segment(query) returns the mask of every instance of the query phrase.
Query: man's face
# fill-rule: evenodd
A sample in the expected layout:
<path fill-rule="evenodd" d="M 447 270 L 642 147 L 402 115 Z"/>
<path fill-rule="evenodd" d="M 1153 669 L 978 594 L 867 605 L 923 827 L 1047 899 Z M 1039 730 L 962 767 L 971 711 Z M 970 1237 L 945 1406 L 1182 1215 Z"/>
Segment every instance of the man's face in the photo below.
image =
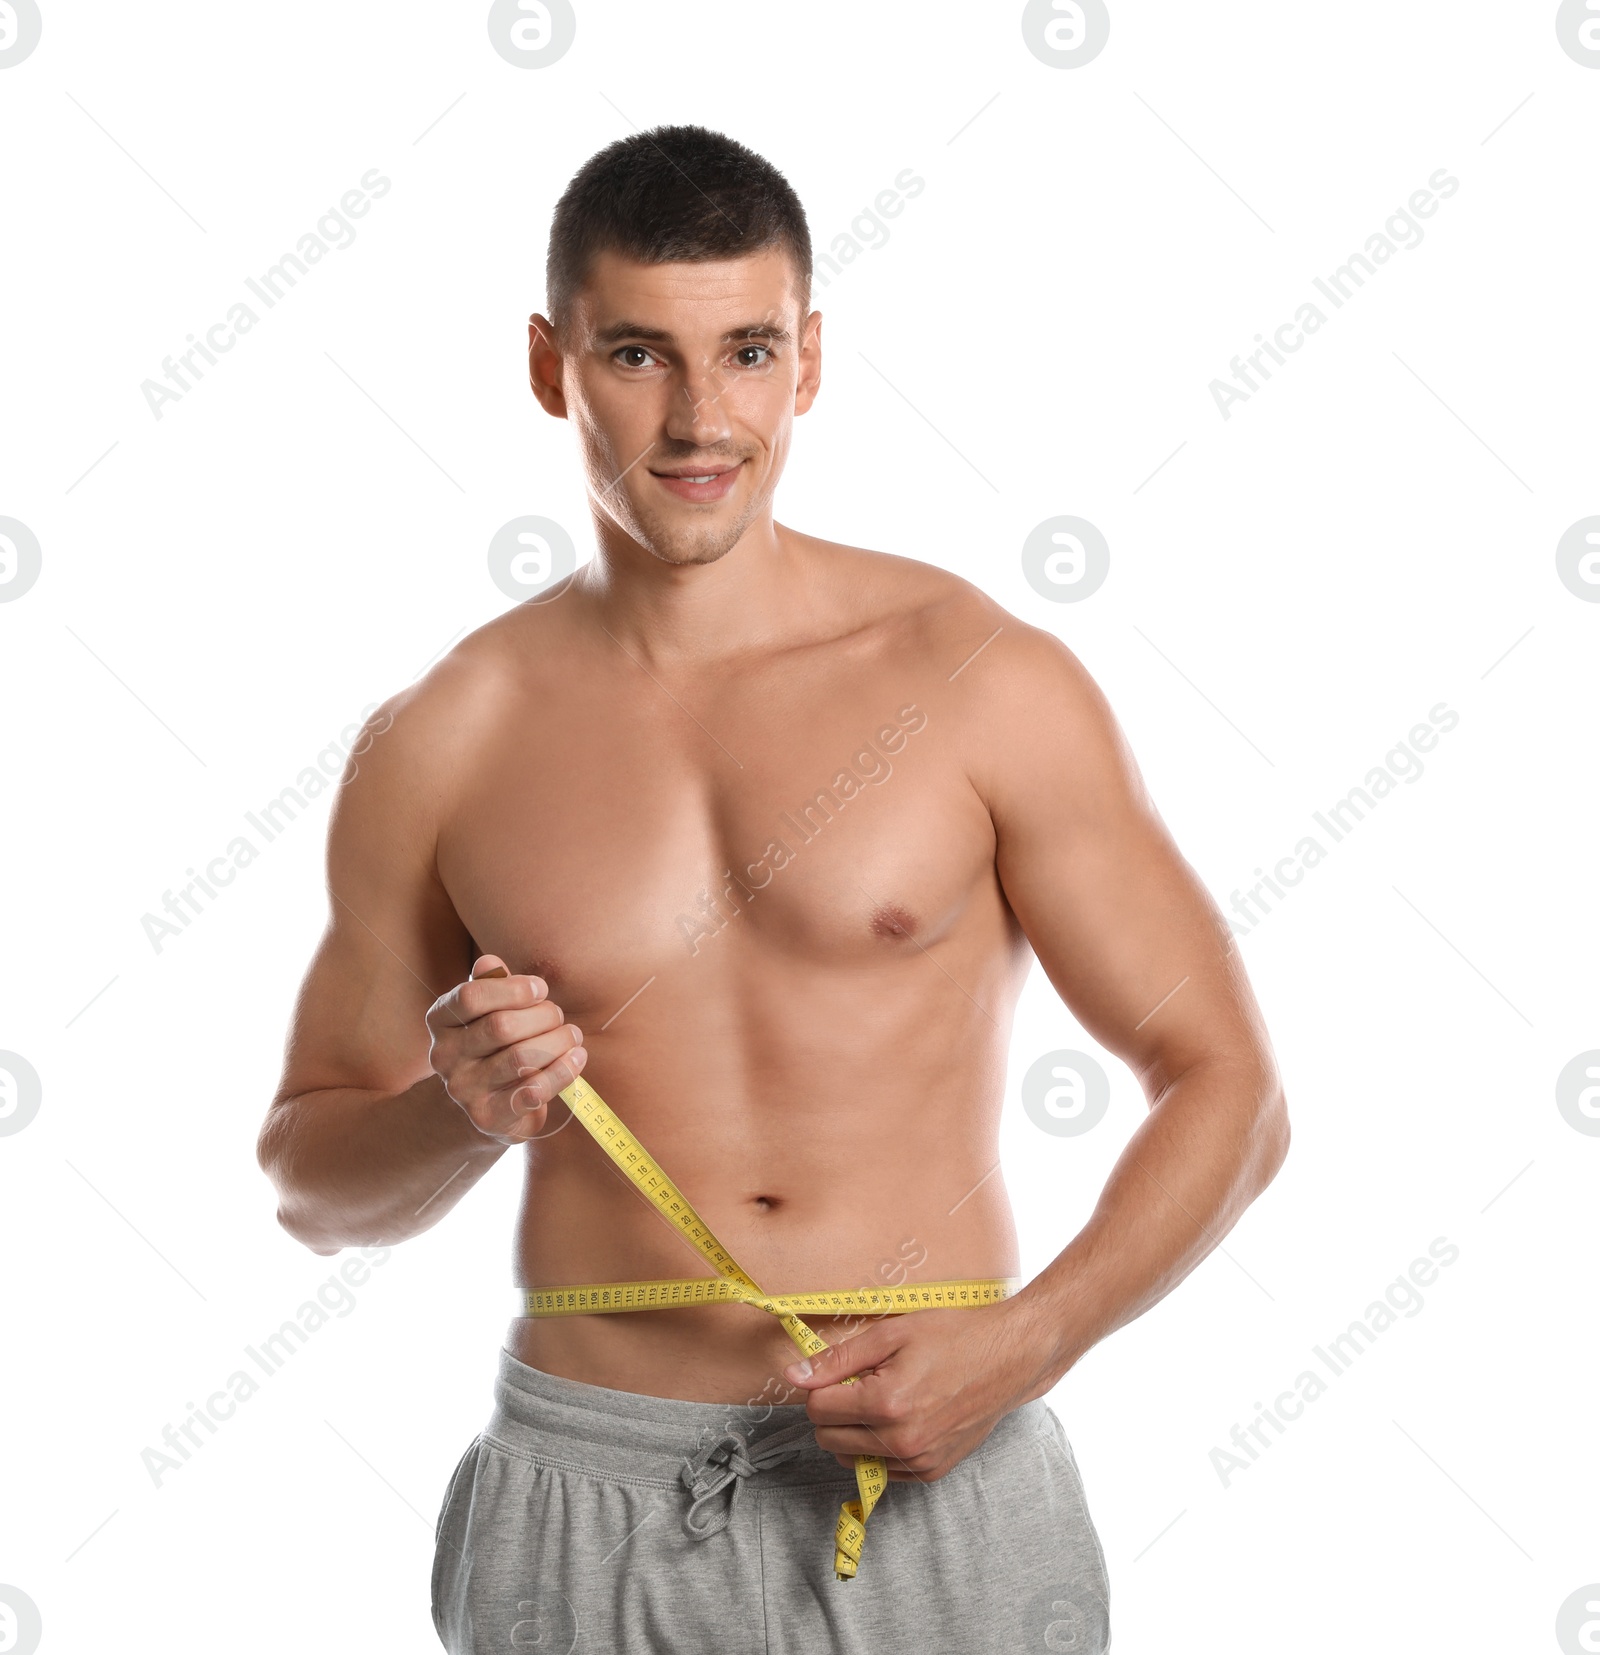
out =
<path fill-rule="evenodd" d="M 753 256 L 717 262 L 642 264 L 609 251 L 597 255 L 558 340 L 542 317 L 530 329 L 530 368 L 536 394 L 546 410 L 574 421 L 595 507 L 658 559 L 680 565 L 714 562 L 733 548 L 753 522 L 767 512 L 787 455 L 794 416 L 810 407 L 820 376 L 820 314 L 803 314 L 792 260 L 785 250 L 771 248 Z"/>

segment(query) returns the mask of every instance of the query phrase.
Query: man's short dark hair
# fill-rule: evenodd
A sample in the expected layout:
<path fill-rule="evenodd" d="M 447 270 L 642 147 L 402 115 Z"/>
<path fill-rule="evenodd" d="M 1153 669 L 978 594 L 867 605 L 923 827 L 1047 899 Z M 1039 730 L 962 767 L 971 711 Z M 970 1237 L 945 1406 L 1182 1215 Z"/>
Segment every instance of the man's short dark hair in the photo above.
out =
<path fill-rule="evenodd" d="M 561 327 L 596 254 L 606 249 L 643 263 L 717 260 L 749 255 L 771 247 L 785 247 L 795 261 L 802 312 L 808 309 L 813 260 L 808 226 L 800 200 L 781 173 L 764 158 L 734 140 L 698 125 L 660 126 L 613 142 L 590 158 L 568 184 L 554 211 L 547 260 L 546 304 L 551 321 Z"/>

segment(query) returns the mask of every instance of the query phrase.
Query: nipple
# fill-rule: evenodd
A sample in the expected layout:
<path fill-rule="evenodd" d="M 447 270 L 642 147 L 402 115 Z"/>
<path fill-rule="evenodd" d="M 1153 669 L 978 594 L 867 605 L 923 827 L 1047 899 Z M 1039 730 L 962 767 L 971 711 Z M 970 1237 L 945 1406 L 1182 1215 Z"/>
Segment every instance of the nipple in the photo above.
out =
<path fill-rule="evenodd" d="M 875 934 L 886 937 L 910 939 L 916 930 L 917 920 L 904 908 L 897 904 L 879 904 L 875 909 L 870 924 Z"/>

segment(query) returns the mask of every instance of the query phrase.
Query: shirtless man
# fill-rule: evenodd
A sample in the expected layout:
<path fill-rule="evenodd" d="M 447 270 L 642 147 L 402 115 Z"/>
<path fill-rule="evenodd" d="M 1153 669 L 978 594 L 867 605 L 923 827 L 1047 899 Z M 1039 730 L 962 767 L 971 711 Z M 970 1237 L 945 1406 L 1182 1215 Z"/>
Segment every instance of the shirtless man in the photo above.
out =
<path fill-rule="evenodd" d="M 547 276 L 549 313 L 530 322 L 531 388 L 545 412 L 572 422 L 591 496 L 597 553 L 579 572 L 470 635 L 418 683 L 385 702 L 334 807 L 327 855 L 331 918 L 302 990 L 260 1149 L 287 1231 L 317 1253 L 402 1240 L 434 1225 L 508 1149 L 527 1169 L 514 1261 L 524 1288 L 711 1275 L 556 1095 L 580 1074 L 598 1089 L 765 1293 L 1017 1276 L 1019 1255 L 996 1149 L 1013 1008 L 1034 955 L 1085 1029 L 1134 1070 L 1151 1105 L 1083 1230 L 1021 1291 L 982 1306 L 806 1321 L 832 1348 L 806 1372 L 776 1317 L 741 1303 L 514 1320 L 501 1356 L 495 1418 L 464 1456 L 445 1499 L 434 1576 L 435 1625 L 450 1650 L 998 1650 L 1107 1647 L 1107 1577 L 1068 1442 L 1043 1397 L 1092 1346 L 1160 1300 L 1209 1253 L 1281 1166 L 1290 1133 L 1269 1040 L 1226 926 L 1159 819 L 1102 695 L 1068 649 L 942 569 L 813 538 L 774 522 L 773 499 L 794 426 L 819 393 L 822 351 L 805 217 L 791 189 L 765 161 L 720 135 L 679 126 L 620 140 L 585 164 L 556 208 Z M 854 1581 L 833 1579 L 831 1529 L 858 1455 L 884 1460 L 890 1481 Z"/>

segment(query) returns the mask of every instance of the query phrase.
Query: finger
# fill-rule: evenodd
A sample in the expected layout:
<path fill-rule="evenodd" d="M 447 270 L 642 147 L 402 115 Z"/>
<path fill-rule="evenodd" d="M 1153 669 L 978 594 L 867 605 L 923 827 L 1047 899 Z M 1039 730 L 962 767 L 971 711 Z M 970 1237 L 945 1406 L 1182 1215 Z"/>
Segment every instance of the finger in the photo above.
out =
<path fill-rule="evenodd" d="M 882 1459 L 892 1480 L 935 1481 L 945 1476 L 987 1439 L 995 1422 L 962 1428 L 940 1427 L 904 1393 L 885 1392 L 880 1408 L 853 1421 L 814 1428 L 818 1446 L 851 1466 L 859 1456 Z"/>
<path fill-rule="evenodd" d="M 473 978 L 456 986 L 435 1002 L 426 1015 L 427 1028 L 437 1037 L 460 1031 L 478 1018 L 496 1010 L 536 1005 L 548 997 L 548 985 L 541 978 L 530 975 L 509 976 L 502 970 L 501 975 Z"/>
<path fill-rule="evenodd" d="M 813 1392 L 824 1387 L 838 1384 L 847 1378 L 870 1371 L 884 1361 L 901 1343 L 900 1333 L 891 1324 L 879 1324 L 829 1347 L 815 1356 L 798 1360 L 784 1368 L 784 1376 L 791 1383 Z"/>
<path fill-rule="evenodd" d="M 482 1128 L 508 1143 L 518 1143 L 545 1133 L 549 1123 L 549 1102 L 533 1100 L 521 1083 L 491 1093 L 484 1106 L 488 1114 L 488 1121 Z M 521 1103 L 513 1101 L 514 1096 L 523 1099 Z"/>
<path fill-rule="evenodd" d="M 554 1099 L 563 1086 L 571 1086 L 589 1059 L 586 1047 L 574 1046 L 550 1063 L 500 1089 L 509 1101 L 512 1114 L 523 1114 L 530 1109 L 538 1109 Z"/>
<path fill-rule="evenodd" d="M 852 1464 L 857 1456 L 863 1455 L 882 1458 L 888 1463 L 904 1463 L 901 1455 L 895 1453 L 895 1448 L 906 1446 L 893 1440 L 891 1426 L 874 1427 L 868 1424 L 816 1427 L 816 1440 L 819 1447 Z"/>
<path fill-rule="evenodd" d="M 479 1130 L 510 1143 L 540 1135 L 546 1130 L 549 1105 L 563 1087 L 582 1070 L 588 1054 L 580 1047 L 574 1047 L 552 1064 L 534 1074 L 519 1077 L 508 1084 L 484 1094 L 467 1107 L 467 1112 Z"/>
<path fill-rule="evenodd" d="M 576 1025 L 563 1023 L 535 1037 L 494 1052 L 486 1058 L 467 1065 L 461 1077 L 468 1088 L 490 1092 L 532 1078 L 582 1043 L 582 1031 Z"/>
<path fill-rule="evenodd" d="M 459 1059 L 487 1059 L 529 1041 L 545 1037 L 552 1040 L 565 1021 L 562 1009 L 546 998 L 532 1004 L 507 1007 L 487 1012 L 454 1033 L 452 1050 Z M 557 1043 L 549 1047 L 552 1056 L 564 1048 Z M 511 1071 L 501 1078 L 511 1079 Z"/>
<path fill-rule="evenodd" d="M 930 1481 L 941 1475 L 939 1458 L 930 1449 L 915 1453 L 910 1451 L 910 1441 L 902 1433 L 874 1431 L 867 1427 L 820 1429 L 817 1434 L 818 1446 L 835 1455 L 841 1464 L 854 1469 L 858 1456 L 882 1459 L 892 1480 L 909 1480 Z M 904 1451 L 894 1452 L 897 1447 Z"/>

